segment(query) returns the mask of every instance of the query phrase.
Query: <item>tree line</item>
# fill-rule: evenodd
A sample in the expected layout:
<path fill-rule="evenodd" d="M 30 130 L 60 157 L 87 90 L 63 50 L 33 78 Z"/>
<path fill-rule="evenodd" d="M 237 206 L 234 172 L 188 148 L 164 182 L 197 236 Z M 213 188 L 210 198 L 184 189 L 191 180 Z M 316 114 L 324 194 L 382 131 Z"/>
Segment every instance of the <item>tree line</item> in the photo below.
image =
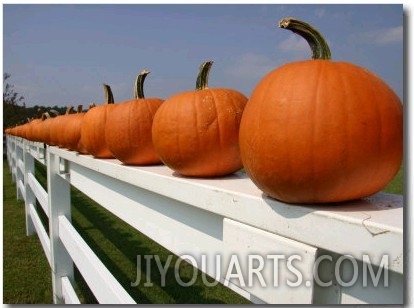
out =
<path fill-rule="evenodd" d="M 40 118 L 42 114 L 52 109 L 56 110 L 61 114 L 65 113 L 66 107 L 61 107 L 57 106 L 50 107 L 35 105 L 32 107 L 26 107 L 24 96 L 18 93 L 15 89 L 14 85 L 9 83 L 11 75 L 8 73 L 4 73 L 3 76 L 3 131 L 7 128 L 12 127 L 26 123 L 31 120 L 35 118 Z"/>

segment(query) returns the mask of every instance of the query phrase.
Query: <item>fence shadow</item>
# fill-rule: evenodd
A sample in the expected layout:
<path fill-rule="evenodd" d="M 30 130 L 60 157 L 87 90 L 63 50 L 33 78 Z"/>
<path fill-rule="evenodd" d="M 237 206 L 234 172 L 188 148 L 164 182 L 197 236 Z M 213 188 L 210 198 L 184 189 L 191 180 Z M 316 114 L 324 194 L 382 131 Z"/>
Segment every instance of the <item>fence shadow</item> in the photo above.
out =
<path fill-rule="evenodd" d="M 181 262 L 179 273 L 182 282 L 190 282 L 193 276 L 197 272 L 197 280 L 188 287 L 181 286 L 177 281 L 174 271 L 174 266 L 179 258 L 175 255 L 130 226 L 100 206 L 76 189 L 72 187 L 72 223 L 94 252 L 137 303 L 144 304 L 154 303 L 159 304 L 177 304 L 181 303 L 192 304 L 201 304 L 205 303 L 216 304 L 222 304 L 226 303 L 235 304 L 251 303 L 244 298 L 220 284 L 213 287 L 205 286 L 201 278 L 201 272 L 185 261 Z M 145 255 L 158 256 L 162 267 L 166 266 L 169 256 L 173 256 L 169 263 L 165 278 L 165 286 L 162 282 L 162 277 L 154 258 L 147 267 Z M 137 279 L 138 275 L 140 279 L 138 286 L 131 286 Z M 140 266 L 136 260 L 140 257 Z M 214 280 L 212 278 L 208 278 L 209 283 Z"/>

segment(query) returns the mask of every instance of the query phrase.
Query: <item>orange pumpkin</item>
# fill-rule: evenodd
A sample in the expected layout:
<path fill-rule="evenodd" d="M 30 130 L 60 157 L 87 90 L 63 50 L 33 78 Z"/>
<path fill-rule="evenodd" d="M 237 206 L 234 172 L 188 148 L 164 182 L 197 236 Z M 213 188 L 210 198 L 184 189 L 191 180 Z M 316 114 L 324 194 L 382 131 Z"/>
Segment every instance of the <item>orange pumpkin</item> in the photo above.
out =
<path fill-rule="evenodd" d="M 239 150 L 238 139 L 240 121 L 247 99 L 243 94 L 233 89 L 216 88 L 208 89 L 208 75 L 213 62 L 209 60 L 200 66 L 196 86 L 196 90 L 179 93 L 167 99 L 159 108 L 154 118 L 153 125 L 153 144 L 162 161 L 173 170 L 182 175 L 188 176 L 209 177 L 220 176 L 232 173 L 238 170 L 242 167 Z"/>
<path fill-rule="evenodd" d="M 248 101 L 241 124 L 240 133 L 240 147 L 244 168 L 255 184 L 264 192 L 274 198 L 290 203 L 315 203 L 338 202 L 365 197 L 380 191 L 395 176 L 402 162 L 403 146 L 403 113 L 401 101 L 388 85 L 377 76 L 365 69 L 350 63 L 330 61 L 330 50 L 324 39 L 317 30 L 307 23 L 291 18 L 280 20 L 279 27 L 291 30 L 305 38 L 313 49 L 313 60 L 295 62 L 284 65 L 272 71 L 259 82 Z"/>
<path fill-rule="evenodd" d="M 78 104 L 77 113 L 67 114 L 64 120 L 64 126 L 62 127 L 61 142 L 62 146 L 70 150 L 76 150 L 80 138 L 81 132 L 81 128 L 82 120 L 84 113 L 82 112 L 83 106 Z"/>
<path fill-rule="evenodd" d="M 66 110 L 65 114 L 62 115 L 56 118 L 53 122 L 53 128 L 55 144 L 61 148 L 66 148 L 65 140 L 66 138 L 66 128 L 74 111 L 74 107 L 72 106 L 68 106 Z"/>
<path fill-rule="evenodd" d="M 42 122 L 42 126 L 40 130 L 38 131 L 39 137 L 39 141 L 50 145 L 51 144 L 50 139 L 50 128 L 52 124 L 55 117 L 59 116 L 59 112 L 53 109 L 52 109 L 47 112 L 45 112 L 45 116 L 46 116 L 45 120 Z"/>
<path fill-rule="evenodd" d="M 75 150 L 82 154 L 89 154 L 84 144 L 84 142 L 82 138 L 82 132 L 81 134 L 82 128 L 83 118 L 86 113 L 83 113 L 83 112 L 79 114 L 80 118 L 77 119 L 80 121 L 80 137 L 76 146 L 74 150 Z M 89 110 L 95 107 L 95 104 L 93 103 L 92 102 L 89 106 Z"/>
<path fill-rule="evenodd" d="M 154 115 L 163 102 L 161 98 L 144 98 L 143 85 L 146 76 L 150 73 L 148 70 L 143 70 L 136 79 L 134 100 L 124 102 L 117 104 L 107 116 L 106 123 L 106 143 L 113 156 L 128 165 L 148 165 L 162 163 L 155 151 L 152 142 L 152 126 Z"/>
<path fill-rule="evenodd" d="M 109 85 L 103 84 L 104 88 L 106 100 L 105 105 L 97 106 L 89 110 L 83 117 L 81 129 L 81 141 L 87 152 L 92 155 L 96 158 L 113 158 L 112 154 L 106 145 L 105 130 L 107 114 L 114 105 L 114 100 L 113 95 L 111 89 Z"/>
<path fill-rule="evenodd" d="M 34 122 L 32 128 L 32 140 L 38 142 L 42 142 L 42 135 L 43 123 L 46 119 L 48 115 L 49 114 L 43 113 L 40 118 L 33 121 Z"/>

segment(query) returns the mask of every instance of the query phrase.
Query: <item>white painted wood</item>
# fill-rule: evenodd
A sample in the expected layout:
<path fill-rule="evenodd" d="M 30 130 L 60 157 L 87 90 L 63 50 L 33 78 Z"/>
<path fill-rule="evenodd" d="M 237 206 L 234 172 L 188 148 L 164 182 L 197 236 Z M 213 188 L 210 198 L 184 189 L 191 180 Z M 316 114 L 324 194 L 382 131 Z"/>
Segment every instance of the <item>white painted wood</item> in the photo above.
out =
<path fill-rule="evenodd" d="M 64 276 L 63 278 L 62 276 L 62 283 L 61 281 L 62 287 L 62 291 L 65 303 L 66 304 L 81 304 L 79 299 L 68 277 Z"/>
<path fill-rule="evenodd" d="M 22 159 L 18 159 L 17 164 L 18 169 L 23 175 L 24 173 L 25 168 L 24 165 L 24 161 Z"/>
<path fill-rule="evenodd" d="M 49 230 L 51 254 L 52 283 L 53 289 L 53 295 L 54 303 L 58 304 L 64 302 L 61 283 L 61 278 L 65 276 L 69 277 L 70 280 L 73 280 L 73 261 L 63 245 L 59 237 L 59 225 L 58 216 L 65 215 L 69 220 L 71 216 L 70 186 L 68 182 L 62 179 L 59 175 L 59 158 L 49 151 L 47 161 L 48 202 L 49 224 Z"/>
<path fill-rule="evenodd" d="M 24 187 L 24 173 L 23 152 L 23 145 L 21 142 L 17 143 L 16 144 L 16 153 L 14 170 L 15 174 L 15 179 L 17 184 L 16 189 L 17 200 L 23 200 L 24 196 L 25 196 Z"/>
<path fill-rule="evenodd" d="M 384 275 L 385 269 L 382 269 L 382 275 L 378 275 L 378 267 L 373 266 L 373 274 L 378 276 L 378 280 L 374 286 L 374 280 L 370 278 L 369 269 L 366 269 L 368 273 L 365 285 L 363 271 L 367 265 L 357 259 L 354 264 L 346 260 L 342 262 L 341 273 L 341 278 L 345 284 L 351 281 L 354 275 L 358 273 L 355 283 L 349 286 L 341 286 L 341 304 L 366 304 L 381 305 L 385 304 L 400 305 L 404 305 L 404 277 L 393 271 L 388 271 L 388 275 Z"/>
<path fill-rule="evenodd" d="M 29 209 L 30 217 L 35 228 L 40 241 L 46 256 L 49 263 L 50 266 L 51 264 L 51 257 L 50 244 L 50 240 L 48 235 L 37 213 L 35 206 L 33 204 L 29 204 Z"/>
<path fill-rule="evenodd" d="M 73 261 L 80 264 L 82 275 L 90 276 L 88 283 L 95 292 L 104 284 L 109 288 L 119 288 L 126 292 L 117 282 L 102 281 L 98 276 L 90 274 L 97 270 L 87 266 L 95 256 L 70 223 L 70 183 L 126 222 L 179 256 L 189 255 L 195 258 L 198 268 L 203 255 L 210 259 L 219 254 L 223 259 L 223 266 L 219 274 L 210 263 L 203 270 L 254 303 L 311 303 L 315 304 L 360 303 L 402 303 L 403 294 L 403 196 L 380 193 L 365 199 L 341 204 L 306 206 L 285 204 L 264 196 L 245 174 L 237 173 L 231 176 L 216 179 L 200 179 L 179 177 L 165 166 L 135 167 L 125 166 L 116 159 L 101 160 L 55 147 L 47 147 L 48 192 L 41 190 L 32 172 L 22 171 L 27 176 L 22 179 L 21 162 L 24 151 L 41 160 L 43 143 L 28 143 L 20 138 L 11 137 L 8 146 L 8 157 L 16 182 L 17 191 L 25 192 L 32 191 L 41 204 L 48 206 L 50 235 L 51 262 L 55 304 L 67 301 L 62 277 L 68 277 L 69 281 L 73 281 Z M 285 259 L 280 261 L 279 286 L 275 288 L 262 288 L 257 285 L 244 286 L 235 278 L 226 279 L 226 270 L 233 254 L 247 259 L 251 256 L 267 256 L 280 253 Z M 346 255 L 352 255 L 359 267 L 370 265 L 376 274 L 385 254 L 390 259 L 387 264 L 389 285 L 361 287 L 362 269 L 355 278 L 357 283 L 350 287 L 341 286 L 335 276 L 335 263 Z M 289 276 L 296 280 L 292 273 L 286 270 L 286 259 L 295 254 L 302 256 L 300 262 L 294 264 L 303 276 L 301 286 L 291 289 L 281 283 Z M 311 276 L 315 258 L 328 255 L 334 262 L 323 263 L 318 269 L 318 275 L 324 279 L 333 281 L 332 286 L 320 287 Z M 341 275 L 349 275 L 351 269 L 345 264 L 340 270 Z M 267 267 L 263 269 L 263 277 L 272 277 L 272 273 Z M 30 215 L 38 218 L 33 204 L 30 208 Z M 108 271 L 101 263 L 98 267 L 97 273 Z M 249 274 L 249 268 L 242 262 L 241 270 Z"/>
<path fill-rule="evenodd" d="M 26 194 L 25 189 L 25 187 L 24 180 L 20 179 L 18 181 L 18 186 L 17 184 L 18 190 L 17 188 L 18 192 L 18 199 L 20 200 L 24 200 L 25 194 Z"/>
<path fill-rule="evenodd" d="M 26 143 L 24 146 L 25 150 L 23 154 L 24 163 L 23 168 L 24 191 L 25 208 L 26 230 L 26 235 L 30 235 L 34 233 L 35 229 L 30 216 L 30 205 L 36 204 L 36 197 L 31 188 L 29 184 L 29 174 L 34 174 L 34 159 L 30 153 L 30 152 L 26 150 Z"/>
<path fill-rule="evenodd" d="M 286 204 L 265 196 L 251 181 L 245 174 L 238 173 L 221 179 L 202 179 L 186 178 L 178 176 L 165 166 L 132 167 L 122 165 L 117 159 L 99 160 L 87 155 L 81 155 L 54 147 L 49 150 L 71 161 L 73 165 L 90 169 L 114 179 L 190 205 L 212 213 L 251 225 L 256 227 L 309 245 L 344 254 L 351 254 L 360 260 L 363 254 L 370 254 L 372 263 L 379 266 L 382 254 L 390 254 L 390 269 L 399 273 L 403 273 L 403 196 L 379 193 L 371 197 L 338 205 L 319 205 L 307 206 Z M 358 237 L 358 241 L 353 240 Z"/>
<path fill-rule="evenodd" d="M 29 142 L 30 152 L 33 157 L 40 162 L 40 163 L 45 164 L 45 148 L 43 143 L 35 142 Z"/>
<path fill-rule="evenodd" d="M 316 256 L 317 248 L 273 234 L 226 218 L 224 218 L 223 240 L 225 249 L 229 254 L 236 255 L 240 263 L 246 287 L 243 288 L 253 294 L 264 302 L 272 304 L 311 304 L 313 291 L 313 278 L 312 271 Z M 239 279 L 235 279 L 233 282 L 240 285 Z M 257 274 L 253 270 L 253 268 L 260 269 Z"/>
<path fill-rule="evenodd" d="M 59 218 L 59 235 L 64 245 L 67 250 L 97 299 L 102 304 L 132 304 L 136 302 L 132 298 L 123 288 L 94 253 L 74 228 L 66 217 L 62 215 Z"/>
<path fill-rule="evenodd" d="M 47 193 L 42 186 L 37 180 L 33 174 L 28 172 L 27 177 L 27 182 L 34 194 L 39 203 L 42 207 L 46 215 L 49 216 L 48 209 L 48 197 Z"/>

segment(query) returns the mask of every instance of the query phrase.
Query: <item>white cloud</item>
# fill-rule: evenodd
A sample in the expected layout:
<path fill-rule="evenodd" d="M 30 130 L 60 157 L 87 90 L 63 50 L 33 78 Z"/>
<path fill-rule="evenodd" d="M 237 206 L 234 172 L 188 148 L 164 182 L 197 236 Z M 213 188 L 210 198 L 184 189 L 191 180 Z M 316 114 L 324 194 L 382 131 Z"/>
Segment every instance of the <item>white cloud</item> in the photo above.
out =
<path fill-rule="evenodd" d="M 321 18 L 325 15 L 326 11 L 324 8 L 322 8 L 314 10 L 315 17 L 316 16 L 318 17 Z"/>
<path fill-rule="evenodd" d="M 310 51 L 310 48 L 307 42 L 301 37 L 295 34 L 291 35 L 287 38 L 279 43 L 277 47 L 278 50 L 283 52 L 290 53 L 294 52 L 303 55 L 308 55 Z"/>
<path fill-rule="evenodd" d="M 400 26 L 396 27 L 390 28 L 384 31 L 377 37 L 376 42 L 379 44 L 389 44 L 398 43 L 403 41 L 403 26 Z"/>
<path fill-rule="evenodd" d="M 396 26 L 398 27 L 393 27 L 386 29 L 371 31 L 364 32 L 357 36 L 362 41 L 364 41 L 380 45 L 386 45 L 403 42 L 403 26 Z"/>
<path fill-rule="evenodd" d="M 226 73 L 233 77 L 244 79 L 254 79 L 261 78 L 277 66 L 276 61 L 271 59 L 264 55 L 256 53 L 251 52 L 243 54 L 233 59 L 234 61 L 231 66 L 227 66 Z"/>

